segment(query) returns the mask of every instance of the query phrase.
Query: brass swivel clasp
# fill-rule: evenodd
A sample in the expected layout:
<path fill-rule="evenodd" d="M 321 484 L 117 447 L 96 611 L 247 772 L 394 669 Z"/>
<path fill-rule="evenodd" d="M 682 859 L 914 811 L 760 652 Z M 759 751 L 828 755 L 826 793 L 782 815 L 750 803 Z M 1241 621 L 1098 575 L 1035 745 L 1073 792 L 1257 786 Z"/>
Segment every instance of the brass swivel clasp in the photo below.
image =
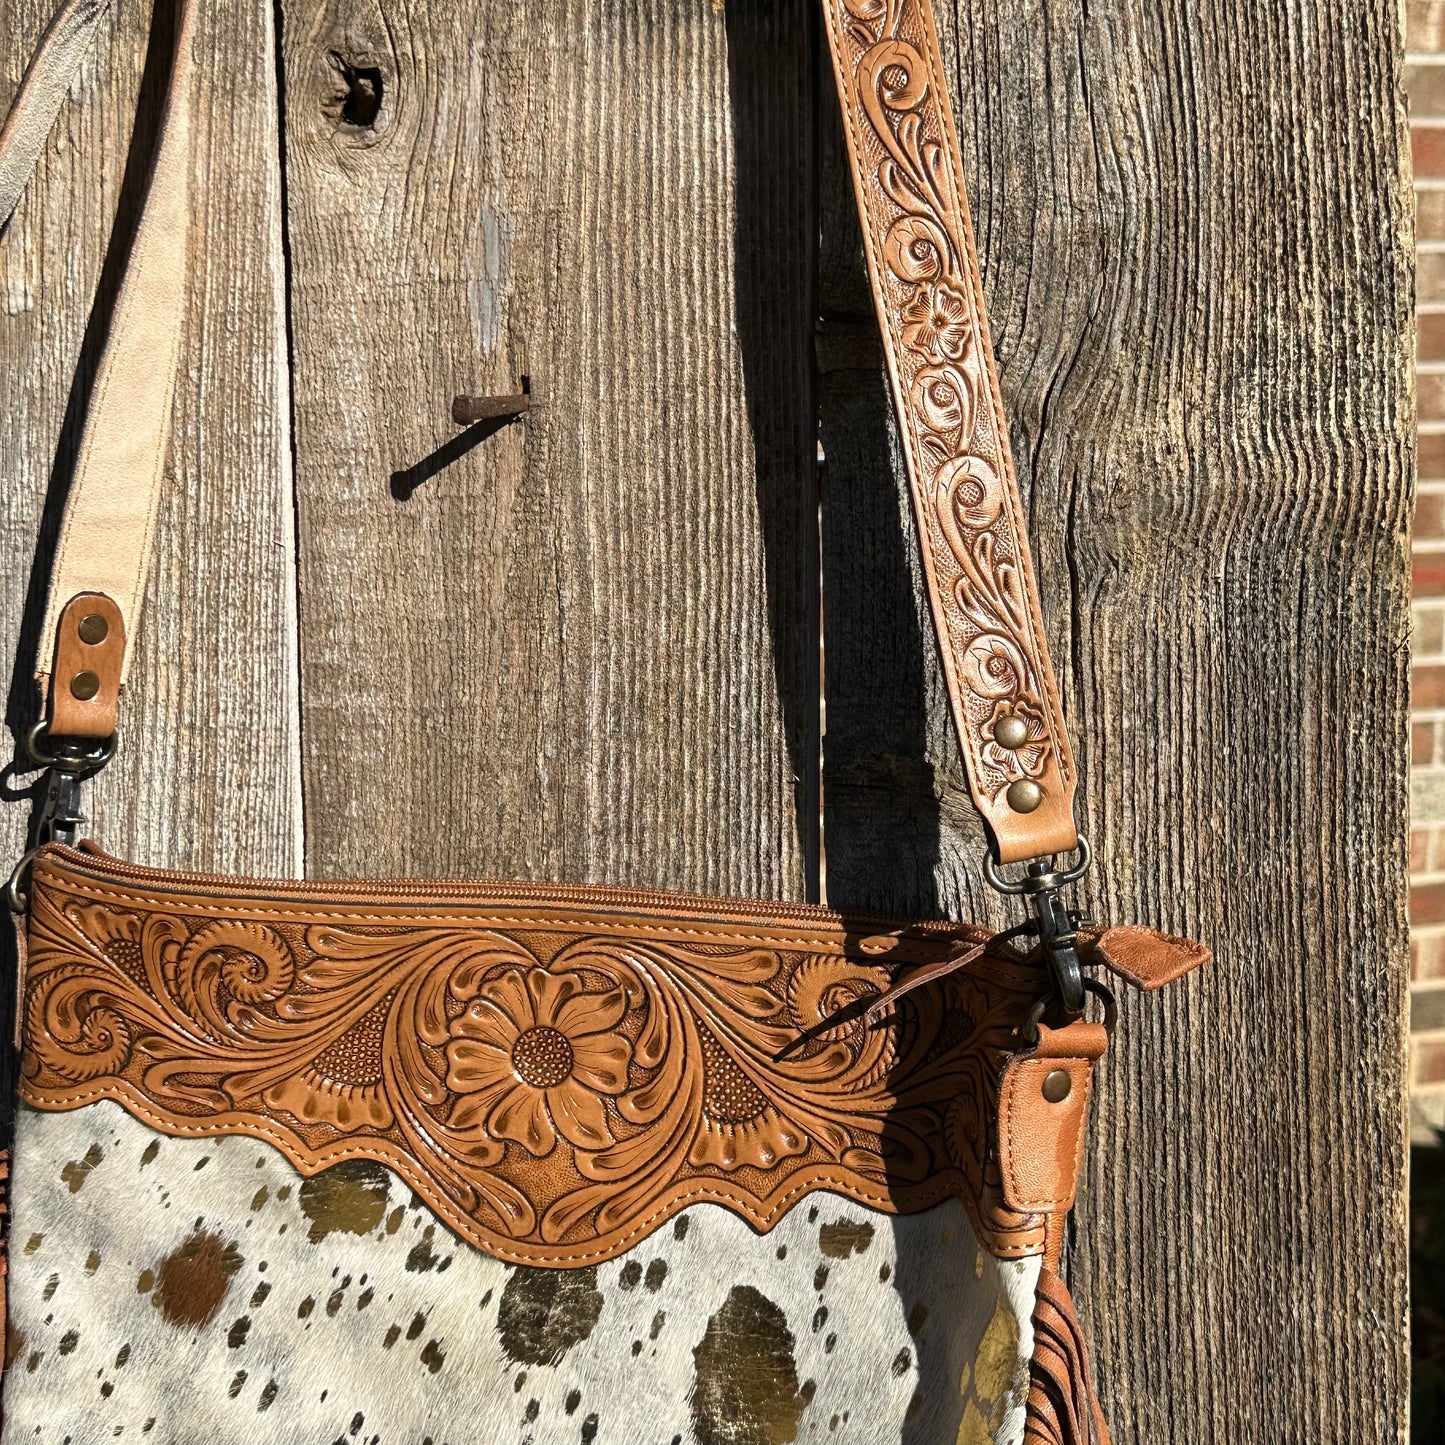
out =
<path fill-rule="evenodd" d="M 1081 836 L 1078 842 L 1078 860 L 1064 870 L 1054 867 L 1055 858 L 1037 859 L 1028 864 L 1022 878 L 1005 878 L 991 852 L 984 857 L 984 874 L 990 885 L 1002 894 L 1025 896 L 1036 915 L 1028 925 L 1038 936 L 1043 957 L 1049 969 L 1061 1007 L 1070 1015 L 1083 1012 L 1085 989 L 1077 947 L 1077 932 L 1082 915 L 1066 907 L 1060 896 L 1061 889 L 1080 880 L 1091 865 L 1091 852 L 1087 840 Z"/>

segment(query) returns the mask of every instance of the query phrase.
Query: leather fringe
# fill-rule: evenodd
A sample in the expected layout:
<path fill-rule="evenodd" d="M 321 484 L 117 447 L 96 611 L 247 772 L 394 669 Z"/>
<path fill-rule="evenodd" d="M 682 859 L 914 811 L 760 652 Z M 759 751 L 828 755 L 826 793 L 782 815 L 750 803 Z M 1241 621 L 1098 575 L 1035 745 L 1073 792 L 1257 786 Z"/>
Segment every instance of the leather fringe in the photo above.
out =
<path fill-rule="evenodd" d="M 1069 1290 L 1058 1274 L 1046 1266 L 1040 1273 L 1032 1321 L 1035 1334 L 1023 1445 L 1109 1445 L 1109 1433 L 1090 1377 L 1086 1347 Z"/>
<path fill-rule="evenodd" d="M 0 1370 L 3 1370 L 8 1341 L 7 1335 L 8 1315 L 7 1311 L 9 1230 L 10 1150 L 0 1148 Z"/>
<path fill-rule="evenodd" d="M 0 1380 L 2 1380 L 9 1362 L 10 1346 L 7 1309 L 8 1301 L 9 1200 L 10 1186 L 10 1149 L 0 1149 Z M 0 1402 L 0 1428 L 4 1423 L 4 1404 Z"/>

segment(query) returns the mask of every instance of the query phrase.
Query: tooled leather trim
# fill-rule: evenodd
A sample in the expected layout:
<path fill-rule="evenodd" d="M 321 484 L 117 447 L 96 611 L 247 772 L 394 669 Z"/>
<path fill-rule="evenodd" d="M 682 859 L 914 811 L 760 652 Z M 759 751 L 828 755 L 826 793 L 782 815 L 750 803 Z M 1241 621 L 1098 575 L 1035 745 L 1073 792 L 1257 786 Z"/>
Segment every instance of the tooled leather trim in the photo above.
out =
<path fill-rule="evenodd" d="M 242 888 L 212 898 L 133 879 L 122 886 L 50 863 L 35 872 L 30 915 L 22 1095 L 33 1106 L 61 1111 L 108 1098 L 172 1135 L 247 1135 L 275 1145 L 306 1175 L 348 1158 L 372 1158 L 397 1172 L 456 1233 L 505 1260 L 548 1265 L 590 1264 L 618 1254 L 693 1201 L 718 1202 L 765 1231 L 804 1193 L 828 1188 L 885 1211 L 912 1212 L 959 1195 L 984 1246 L 1005 1257 L 1042 1252 L 1043 1221 L 1004 1206 L 994 1143 L 999 1077 L 1040 984 L 1036 967 L 994 954 L 901 1002 L 883 1027 L 867 1026 L 862 1009 L 891 979 L 886 964 L 862 955 L 846 929 L 635 915 L 599 905 L 594 914 L 533 898 L 525 908 L 436 909 L 417 899 L 248 896 Z M 986 937 L 981 930 L 959 930 L 967 945 Z"/>
<path fill-rule="evenodd" d="M 923 560 L 951 704 L 975 802 L 991 827 L 1004 862 L 1070 850 L 1078 840 L 1071 811 L 1076 781 L 1045 641 L 991 346 L 953 125 L 929 0 L 823 0 L 869 265 L 923 545 Z M 61 533 L 37 674 L 48 689 L 58 613 L 77 591 L 99 591 L 113 597 L 126 621 L 126 650 L 136 632 L 170 420 L 184 274 L 195 0 L 184 0 L 161 140 L 141 225 L 97 381 Z M 60 102 L 54 81 L 79 63 L 79 41 L 42 44 L 43 72 L 7 132 L 5 175 L 34 158 L 34 139 Z M 1027 784 L 1040 792 L 1010 799 L 1012 786 Z M 91 13 L 73 2 L 62 13 Z M 68 19 L 52 35 L 70 35 Z"/>
<path fill-rule="evenodd" d="M 1067 851 L 1078 842 L 1072 810 L 1076 779 L 1043 630 L 996 372 L 939 47 L 928 0 L 823 0 L 873 290 L 883 335 L 922 543 L 923 560 L 955 723 L 968 769 L 973 799 L 995 833 L 1002 862 Z M 1006 797 L 1012 783 L 1036 782 L 1043 797 L 1032 813 L 1017 812 Z"/>

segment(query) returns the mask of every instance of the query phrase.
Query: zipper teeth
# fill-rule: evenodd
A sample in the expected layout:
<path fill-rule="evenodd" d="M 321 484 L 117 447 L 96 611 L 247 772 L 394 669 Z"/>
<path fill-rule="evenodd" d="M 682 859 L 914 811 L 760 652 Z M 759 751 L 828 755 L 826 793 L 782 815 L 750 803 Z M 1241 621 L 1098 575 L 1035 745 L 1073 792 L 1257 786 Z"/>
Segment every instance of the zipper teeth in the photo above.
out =
<path fill-rule="evenodd" d="M 80 873 L 144 882 L 178 890 L 334 898 L 366 898 L 381 902 L 394 898 L 429 898 L 440 903 L 471 901 L 479 897 L 514 898 L 560 903 L 588 903 L 638 909 L 671 915 L 696 913 L 734 915 L 741 919 L 795 920 L 801 926 L 824 924 L 843 929 L 845 917 L 836 910 L 815 905 L 598 885 L 555 884 L 505 880 L 320 880 L 271 879 L 159 869 L 133 864 L 107 854 L 52 845 L 42 854 L 43 859 Z M 850 932 L 865 924 L 878 926 L 879 931 L 920 931 L 955 934 L 973 926 L 942 920 L 915 920 L 870 913 L 848 914 L 846 925 Z"/>

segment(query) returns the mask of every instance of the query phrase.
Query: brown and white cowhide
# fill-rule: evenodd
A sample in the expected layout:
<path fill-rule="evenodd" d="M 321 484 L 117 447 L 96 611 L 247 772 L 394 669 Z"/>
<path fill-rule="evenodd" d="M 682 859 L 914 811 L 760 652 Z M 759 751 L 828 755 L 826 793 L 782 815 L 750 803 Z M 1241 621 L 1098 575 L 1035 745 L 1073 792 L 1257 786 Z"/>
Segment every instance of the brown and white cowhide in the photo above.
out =
<path fill-rule="evenodd" d="M 243 1138 L 185 1142 L 160 1136 L 107 1102 L 67 1114 L 21 1111 L 15 1154 L 4 1445 L 82 1445 L 119 1439 L 178 1445 L 263 1441 L 302 1445 L 787 1445 L 790 1441 L 869 1445 L 1013 1445 L 1021 1435 L 1036 1262 L 1001 1263 L 979 1251 L 963 1210 L 953 1202 L 912 1218 L 894 1219 L 825 1193 L 806 1198 L 766 1237 L 715 1205 L 693 1206 L 625 1256 L 595 1268 L 551 1270 L 505 1265 L 453 1237 L 394 1175 L 369 1163 L 344 1164 L 304 1181 L 277 1152 Z"/>

